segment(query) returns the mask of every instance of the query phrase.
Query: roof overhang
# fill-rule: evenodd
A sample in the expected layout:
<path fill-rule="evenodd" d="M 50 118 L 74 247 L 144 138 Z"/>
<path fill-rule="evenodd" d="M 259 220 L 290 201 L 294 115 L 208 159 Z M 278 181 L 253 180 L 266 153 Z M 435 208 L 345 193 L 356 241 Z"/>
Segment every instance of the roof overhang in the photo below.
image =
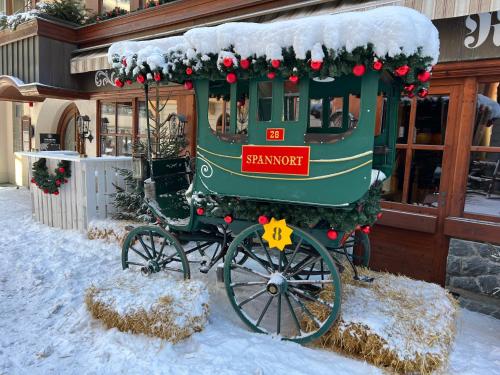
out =
<path fill-rule="evenodd" d="M 15 77 L 7 76 L 0 76 L 0 100 L 7 101 L 36 102 L 44 101 L 46 98 L 69 99 L 89 99 L 89 95 L 86 93 L 45 85 L 38 83 L 25 83 Z"/>

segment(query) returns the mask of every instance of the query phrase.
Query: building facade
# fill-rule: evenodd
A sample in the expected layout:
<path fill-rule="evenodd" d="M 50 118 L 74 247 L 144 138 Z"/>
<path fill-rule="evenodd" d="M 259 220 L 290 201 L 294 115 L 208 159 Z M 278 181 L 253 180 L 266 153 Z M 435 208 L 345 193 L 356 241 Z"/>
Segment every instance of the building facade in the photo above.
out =
<path fill-rule="evenodd" d="M 26 166 L 14 155 L 15 151 L 44 149 L 52 138 L 62 149 L 75 150 L 94 156 L 131 155 L 133 139 L 144 137 L 146 105 L 143 92 L 136 83 L 118 91 L 113 84 L 113 74 L 107 61 L 106 52 L 110 42 L 128 39 L 150 39 L 183 33 L 191 27 L 233 21 L 269 22 L 278 19 L 365 9 L 389 5 L 401 5 L 414 8 L 430 17 L 440 32 L 442 56 L 434 69 L 429 96 L 425 99 L 405 98 L 401 101 L 397 148 L 397 162 L 393 175 L 384 185 L 383 217 L 373 230 L 371 266 L 377 269 L 399 272 L 417 278 L 448 285 L 459 293 L 473 293 L 495 298 L 500 294 L 500 210 L 500 5 L 499 1 L 454 0 L 334 1 L 244 0 L 179 0 L 148 8 L 137 0 L 128 1 L 90 0 L 87 7 L 101 11 L 117 6 L 130 10 L 145 8 L 126 15 L 82 27 L 74 27 L 53 19 L 38 18 L 21 25 L 14 31 L 0 30 L 0 183 L 26 184 Z M 158 88 L 160 96 L 166 105 L 164 117 L 173 111 L 187 116 L 186 130 L 193 154 L 196 134 L 194 93 L 175 84 Z M 93 142 L 85 141 L 85 151 L 81 149 L 75 122 L 78 115 L 89 115 Z M 0 0 L 7 13 L 20 6 L 13 0 Z M 219 109 L 213 105 L 214 117 Z"/>

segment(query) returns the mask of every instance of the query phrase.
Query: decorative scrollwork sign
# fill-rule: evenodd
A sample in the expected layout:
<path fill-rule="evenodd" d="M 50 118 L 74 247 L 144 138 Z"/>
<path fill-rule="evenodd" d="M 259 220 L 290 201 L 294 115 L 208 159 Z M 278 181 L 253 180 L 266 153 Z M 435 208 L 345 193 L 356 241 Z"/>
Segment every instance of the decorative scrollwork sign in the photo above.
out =
<path fill-rule="evenodd" d="M 100 71 L 96 71 L 95 76 L 95 85 L 98 87 L 102 87 L 108 85 L 114 86 L 115 74 L 114 72 L 106 71 L 98 70 Z"/>

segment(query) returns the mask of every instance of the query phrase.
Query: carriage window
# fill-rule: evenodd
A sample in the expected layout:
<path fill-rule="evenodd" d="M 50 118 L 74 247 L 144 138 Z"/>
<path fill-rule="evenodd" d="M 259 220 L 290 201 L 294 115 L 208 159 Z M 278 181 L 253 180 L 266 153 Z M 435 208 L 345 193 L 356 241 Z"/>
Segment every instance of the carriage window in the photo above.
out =
<path fill-rule="evenodd" d="M 299 103 L 300 105 L 299 89 L 297 84 L 287 81 L 284 84 L 284 106 L 283 121 L 298 121 L 299 117 Z"/>
<path fill-rule="evenodd" d="M 271 121 L 272 105 L 272 82 L 258 82 L 258 121 Z"/>
<path fill-rule="evenodd" d="M 237 125 L 236 134 L 247 134 L 248 130 L 249 108 L 249 86 L 248 81 L 241 81 L 237 83 L 237 119 Z"/>
<path fill-rule="evenodd" d="M 209 98 L 208 116 L 211 129 L 215 132 L 220 134 L 224 134 L 229 133 L 230 127 L 230 102 L 221 97 L 217 98 Z"/>
<path fill-rule="evenodd" d="M 329 115 L 328 128 L 334 128 L 341 129 L 343 126 L 343 114 L 344 102 L 343 97 L 338 97 L 334 98 L 329 98 Z"/>
<path fill-rule="evenodd" d="M 348 130 L 356 127 L 359 120 L 360 110 L 360 97 L 356 95 L 349 95 L 349 117 L 347 125 Z"/>
<path fill-rule="evenodd" d="M 321 99 L 310 99 L 310 113 L 309 117 L 310 119 L 309 123 L 309 127 L 314 128 L 321 128 L 322 126 L 322 110 L 323 106 L 322 104 L 323 100 Z"/>

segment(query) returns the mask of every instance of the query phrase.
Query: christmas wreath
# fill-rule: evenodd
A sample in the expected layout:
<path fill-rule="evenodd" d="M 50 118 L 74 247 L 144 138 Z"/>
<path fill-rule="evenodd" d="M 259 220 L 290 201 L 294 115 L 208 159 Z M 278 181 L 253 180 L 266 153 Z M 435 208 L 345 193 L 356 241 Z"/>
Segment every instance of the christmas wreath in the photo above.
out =
<path fill-rule="evenodd" d="M 62 160 L 58 163 L 57 168 L 54 169 L 55 175 L 50 174 L 47 167 L 45 158 L 42 158 L 33 163 L 33 175 L 31 182 L 40 188 L 46 194 L 59 195 L 59 188 L 66 183 L 71 176 L 70 165 L 69 161 Z"/>

